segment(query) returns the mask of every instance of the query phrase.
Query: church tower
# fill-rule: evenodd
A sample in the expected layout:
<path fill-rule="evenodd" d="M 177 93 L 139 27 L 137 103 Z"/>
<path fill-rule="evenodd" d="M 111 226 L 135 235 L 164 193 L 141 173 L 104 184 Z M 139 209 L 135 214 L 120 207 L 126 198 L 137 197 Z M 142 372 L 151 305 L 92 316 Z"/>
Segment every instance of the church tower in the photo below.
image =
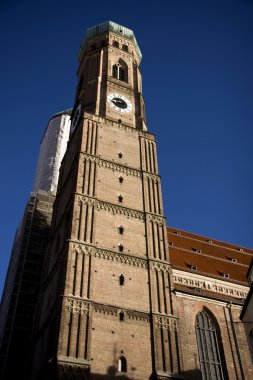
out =
<path fill-rule="evenodd" d="M 79 56 L 78 82 L 68 147 L 61 166 L 59 181 L 53 216 L 52 237 L 48 247 L 46 268 L 38 321 L 37 342 L 35 350 L 34 379 L 50 378 L 55 379 L 110 379 L 117 377 L 124 379 L 179 379 L 180 367 L 178 353 L 177 319 L 173 314 L 170 290 L 170 273 L 165 218 L 163 212 L 160 175 L 158 169 L 155 137 L 147 131 L 140 70 L 141 53 L 132 31 L 110 21 L 88 29 Z"/>

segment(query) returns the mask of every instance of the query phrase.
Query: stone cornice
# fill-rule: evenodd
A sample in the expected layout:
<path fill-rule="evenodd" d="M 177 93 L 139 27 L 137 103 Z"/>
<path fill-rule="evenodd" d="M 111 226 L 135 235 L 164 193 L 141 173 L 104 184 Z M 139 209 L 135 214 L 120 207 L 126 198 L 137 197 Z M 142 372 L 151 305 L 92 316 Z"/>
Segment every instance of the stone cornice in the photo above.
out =
<path fill-rule="evenodd" d="M 113 214 L 119 214 L 123 215 L 144 221 L 144 212 L 134 209 L 123 206 L 118 205 L 108 202 L 99 200 L 95 198 L 80 194 L 81 193 L 74 193 L 78 196 L 78 200 L 84 204 L 87 204 L 91 206 L 94 206 L 98 211 L 103 210 L 110 212 Z"/>
<path fill-rule="evenodd" d="M 72 253 L 77 252 L 86 255 L 90 255 L 99 258 L 103 259 L 122 263 L 136 267 L 148 269 L 148 263 L 149 261 L 149 266 L 152 270 L 161 271 L 168 273 L 171 273 L 171 264 L 164 260 L 154 259 L 141 257 L 136 255 L 121 252 L 117 252 L 102 248 L 99 248 L 93 245 L 87 244 L 84 242 L 73 240 L 68 240 L 72 245 L 71 249 Z"/>
<path fill-rule="evenodd" d="M 184 292 L 181 290 L 175 290 L 174 292 L 177 297 L 185 298 L 196 301 L 201 302 L 213 304 L 218 305 L 225 307 L 229 304 L 230 304 L 230 299 L 229 301 L 223 300 L 218 299 L 214 297 L 212 298 L 208 295 L 209 296 L 192 294 L 185 292 Z M 242 310 L 242 305 L 234 303 L 237 301 L 233 301 L 232 305 L 234 306 L 232 307 L 240 311 Z M 240 302 L 239 299 L 238 302 Z"/>
<path fill-rule="evenodd" d="M 151 139 L 147 136 L 153 136 L 152 134 L 147 131 L 140 130 L 135 128 L 130 125 L 126 124 L 122 122 L 118 122 L 110 119 L 109 118 L 105 118 L 101 116 L 95 115 L 90 114 L 86 112 L 84 112 L 83 117 L 84 120 L 91 121 L 99 123 L 103 123 L 120 129 L 134 133 L 140 136 L 155 142 L 156 141 Z"/>
<path fill-rule="evenodd" d="M 137 267 L 143 268 L 147 268 L 147 258 L 143 258 L 139 256 L 121 252 L 117 252 L 87 244 L 83 242 L 70 240 L 69 242 L 72 244 L 72 252 L 76 252 L 81 253 L 85 255 L 90 255 L 95 257 L 118 262 L 123 263 Z"/>
<path fill-rule="evenodd" d="M 65 310 L 73 314 L 82 315 L 90 315 L 92 310 L 96 313 L 118 317 L 121 312 L 123 312 L 126 319 L 130 320 L 134 320 L 142 322 L 150 322 L 150 313 L 144 311 L 133 309 L 128 308 L 94 301 L 90 299 L 86 299 L 70 295 L 63 295 L 63 301 Z M 160 329 L 172 331 L 177 331 L 177 323 L 178 317 L 171 315 L 156 313 L 152 313 L 155 327 Z"/>
<path fill-rule="evenodd" d="M 65 310 L 71 313 L 81 315 L 90 315 L 91 311 L 92 310 L 97 313 L 109 315 L 118 317 L 120 312 L 124 312 L 126 318 L 132 320 L 136 320 L 141 321 L 150 322 L 150 313 L 139 310 L 136 310 L 124 307 L 123 308 L 118 306 L 108 304 L 94 301 L 90 299 L 86 299 L 70 295 L 63 295 L 64 302 L 64 306 Z"/>
<path fill-rule="evenodd" d="M 147 212 L 145 212 L 112 203 L 100 200 L 96 198 L 81 194 L 82 193 L 74 193 L 78 198 L 79 202 L 86 204 L 90 206 L 94 206 L 98 211 L 103 210 L 110 212 L 113 214 L 119 214 L 145 221 L 145 217 L 148 222 L 152 222 L 157 224 L 161 226 L 166 226 L 166 220 L 165 216 L 158 214 Z"/>
<path fill-rule="evenodd" d="M 135 176 L 141 178 L 142 174 L 141 170 L 133 168 L 129 166 L 120 164 L 110 160 L 100 158 L 100 157 L 82 152 L 81 153 L 87 161 L 95 162 L 97 163 L 99 167 L 102 167 L 106 168 L 129 175 Z"/>
<path fill-rule="evenodd" d="M 240 285 L 233 283 L 220 280 L 209 277 L 182 271 L 176 269 L 172 269 L 172 276 L 174 284 L 184 285 L 190 288 L 197 288 L 206 291 L 217 293 L 231 297 L 242 299 L 246 298 L 249 290 L 247 286 Z"/>
<path fill-rule="evenodd" d="M 131 166 L 121 164 L 117 162 L 102 158 L 99 156 L 89 154 L 83 151 L 79 152 L 82 154 L 87 161 L 95 162 L 97 163 L 99 167 L 103 167 L 106 168 L 129 175 L 135 176 L 141 178 L 143 177 L 146 178 L 153 180 L 155 183 L 160 181 L 160 176 L 157 174 L 146 171 L 131 167 Z"/>

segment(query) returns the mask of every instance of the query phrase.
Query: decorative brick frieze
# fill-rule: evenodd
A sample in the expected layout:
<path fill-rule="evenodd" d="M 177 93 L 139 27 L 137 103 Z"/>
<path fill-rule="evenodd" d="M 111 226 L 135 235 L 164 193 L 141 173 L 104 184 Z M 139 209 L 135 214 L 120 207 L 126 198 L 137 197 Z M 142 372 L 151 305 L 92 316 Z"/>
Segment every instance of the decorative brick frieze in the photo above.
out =
<path fill-rule="evenodd" d="M 102 201 L 97 201 L 97 202 L 96 206 L 98 210 L 103 210 L 111 212 L 113 214 L 119 214 L 127 216 L 132 218 L 144 220 L 144 213 L 140 211 L 132 209 L 126 207 L 122 207 L 117 205 Z"/>
<path fill-rule="evenodd" d="M 112 126 L 117 128 L 121 130 L 124 130 L 133 133 L 145 138 L 146 136 L 151 134 L 148 132 L 137 129 L 131 126 L 121 122 L 118 122 L 95 115 L 87 114 L 89 113 L 84 113 L 84 119 L 88 121 L 95 121 L 99 123 Z"/>
<path fill-rule="evenodd" d="M 160 183 L 160 176 L 155 174 L 152 174 L 148 172 L 143 171 L 143 177 L 153 181 L 155 183 Z"/>
<path fill-rule="evenodd" d="M 152 270 L 167 272 L 167 273 L 171 273 L 171 266 L 170 264 L 165 262 L 155 261 L 152 260 L 150 263 L 150 266 Z"/>
<path fill-rule="evenodd" d="M 155 327 L 160 329 L 172 331 L 177 331 L 177 320 L 175 317 L 167 316 L 155 315 Z"/>
<path fill-rule="evenodd" d="M 139 321 L 150 322 L 150 316 L 146 313 L 139 312 L 137 311 L 127 310 L 126 312 L 126 316 L 131 320 L 135 320 Z"/>
<path fill-rule="evenodd" d="M 112 251 L 105 249 L 100 248 L 82 243 L 72 242 L 72 247 L 71 251 L 79 253 L 86 255 L 91 255 L 95 257 L 111 261 L 122 263 L 136 267 L 143 268 L 147 269 L 148 265 L 148 260 L 144 258 L 139 257 L 125 253 L 121 253 Z M 158 260 L 152 260 L 149 260 L 150 264 L 150 268 L 153 270 L 162 271 L 167 273 L 171 273 L 171 264 L 167 262 Z"/>
<path fill-rule="evenodd" d="M 147 213 L 147 218 L 149 222 L 152 222 L 158 224 L 160 226 L 165 226 L 165 218 L 161 216 L 154 214 Z"/>
<path fill-rule="evenodd" d="M 147 261 L 144 259 L 142 259 L 128 255 L 124 254 L 121 254 L 101 249 L 97 248 L 96 247 L 94 254 L 95 257 L 106 259 L 112 261 L 114 261 L 130 265 L 137 267 L 143 268 L 147 268 Z"/>
<path fill-rule="evenodd" d="M 248 293 L 248 288 L 245 286 L 235 284 L 220 280 L 212 279 L 212 278 L 173 269 L 172 271 L 173 275 L 173 279 L 174 283 L 187 286 L 191 288 L 197 288 L 208 291 L 222 294 L 241 299 L 246 297 Z"/>
<path fill-rule="evenodd" d="M 128 60 L 133 61 L 133 59 L 130 54 L 129 52 L 124 53 L 124 51 L 117 49 L 116 50 L 113 46 L 109 45 L 108 47 L 108 51 L 112 54 L 114 54 L 118 56 L 118 57 L 122 57 L 125 60 L 130 61 Z M 114 40 L 120 43 L 122 43 L 122 39 L 118 38 L 117 35 L 114 35 Z M 138 57 L 133 48 L 133 51 L 132 51 L 136 58 Z M 132 46 L 132 43 L 131 44 Z"/>
<path fill-rule="evenodd" d="M 102 304 L 96 304 L 98 303 L 94 304 L 93 303 L 93 308 L 95 312 L 102 314 L 105 314 L 113 316 L 117 316 L 118 314 L 118 308 L 116 307 L 111 306 Z"/>
<path fill-rule="evenodd" d="M 97 199 L 82 195 L 78 194 L 77 193 L 79 201 L 80 202 L 84 203 L 82 204 L 87 204 L 91 206 L 95 206 L 98 211 L 100 210 L 104 210 L 112 213 L 113 214 L 119 214 L 127 216 L 132 218 L 144 220 L 144 213 L 140 211 L 116 205 L 108 202 L 97 200 Z"/>
<path fill-rule="evenodd" d="M 82 152 L 83 155 L 86 161 L 96 162 L 97 163 L 99 167 L 103 167 L 115 171 L 126 174 L 126 175 L 130 175 L 141 178 L 142 174 L 140 170 L 124 165 L 119 164 L 109 160 L 102 159 L 99 157 L 85 153 Z"/>
<path fill-rule="evenodd" d="M 78 243 L 74 243 L 72 247 L 72 252 L 77 252 L 86 255 L 92 255 L 95 257 L 108 260 L 122 263 L 130 265 L 141 268 L 147 268 L 147 260 L 143 258 L 141 258 L 131 255 L 124 253 L 120 253 L 103 249 L 97 247 L 91 246 L 84 244 Z"/>
<path fill-rule="evenodd" d="M 86 161 L 96 162 L 99 167 L 103 167 L 120 173 L 125 173 L 123 174 L 129 175 L 140 178 L 147 178 L 155 183 L 160 183 L 160 177 L 159 175 L 150 173 L 146 171 L 142 171 L 138 169 L 130 167 L 130 166 L 120 164 L 113 161 L 108 160 L 100 158 L 100 157 L 81 152 L 83 156 Z"/>
<path fill-rule="evenodd" d="M 86 255 L 93 255 L 94 253 L 94 249 L 96 249 L 92 246 L 91 246 L 84 244 L 74 243 L 72 248 L 72 252 L 75 252 L 80 253 Z"/>
<path fill-rule="evenodd" d="M 86 196 L 78 195 L 78 199 L 79 203 L 87 204 L 89 206 L 96 206 L 98 201 L 96 199 Z"/>
<path fill-rule="evenodd" d="M 78 299 L 70 297 L 65 297 L 65 310 L 69 311 L 71 313 L 81 315 L 89 315 L 90 309 L 90 302 L 86 301 L 87 300 Z"/>
<path fill-rule="evenodd" d="M 93 311 L 101 314 L 105 314 L 118 317 L 120 312 L 124 312 L 125 318 L 131 320 L 139 321 L 144 322 L 150 322 L 150 318 L 149 313 L 142 312 L 137 310 L 132 310 L 113 306 L 104 304 L 94 303 L 93 304 Z"/>
<path fill-rule="evenodd" d="M 115 171 L 126 174 L 126 175 L 130 175 L 141 178 L 142 176 L 141 171 L 140 171 L 136 169 L 118 164 L 117 163 L 106 160 L 99 159 L 98 162 L 98 166 L 110 169 L 113 171 Z"/>

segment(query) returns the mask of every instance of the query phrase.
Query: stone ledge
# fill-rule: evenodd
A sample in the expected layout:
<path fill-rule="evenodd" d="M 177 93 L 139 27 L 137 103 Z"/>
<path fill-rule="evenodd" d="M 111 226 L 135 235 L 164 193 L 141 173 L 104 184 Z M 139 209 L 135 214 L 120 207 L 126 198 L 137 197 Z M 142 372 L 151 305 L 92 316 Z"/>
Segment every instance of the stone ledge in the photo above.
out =
<path fill-rule="evenodd" d="M 69 357 L 60 355 L 58 356 L 57 357 L 57 362 L 58 364 L 62 364 L 78 366 L 85 367 L 88 369 L 90 366 L 90 361 L 87 360 L 82 358 Z"/>

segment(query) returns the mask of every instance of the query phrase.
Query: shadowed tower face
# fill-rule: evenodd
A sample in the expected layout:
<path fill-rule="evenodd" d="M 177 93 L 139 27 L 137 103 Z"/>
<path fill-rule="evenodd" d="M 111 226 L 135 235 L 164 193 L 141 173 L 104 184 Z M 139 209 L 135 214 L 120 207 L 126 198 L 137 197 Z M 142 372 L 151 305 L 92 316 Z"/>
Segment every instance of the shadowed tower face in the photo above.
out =
<path fill-rule="evenodd" d="M 141 86 L 141 75 L 139 69 L 141 54 L 132 31 L 111 21 L 88 29 L 80 54 L 79 80 L 72 117 L 72 123 L 68 148 L 62 163 L 53 217 L 53 234 L 48 249 L 48 256 L 38 329 L 38 339 L 35 353 L 34 378 L 42 378 L 46 374 L 53 379 L 74 378 L 110 379 L 118 376 L 125 379 L 148 379 L 152 374 L 156 379 L 176 378 L 175 374 L 180 372 L 177 350 L 177 325 L 172 313 L 170 292 L 170 266 L 167 255 L 166 223 L 163 213 L 161 186 L 157 163 L 156 144 L 153 135 L 147 132 Z"/>

